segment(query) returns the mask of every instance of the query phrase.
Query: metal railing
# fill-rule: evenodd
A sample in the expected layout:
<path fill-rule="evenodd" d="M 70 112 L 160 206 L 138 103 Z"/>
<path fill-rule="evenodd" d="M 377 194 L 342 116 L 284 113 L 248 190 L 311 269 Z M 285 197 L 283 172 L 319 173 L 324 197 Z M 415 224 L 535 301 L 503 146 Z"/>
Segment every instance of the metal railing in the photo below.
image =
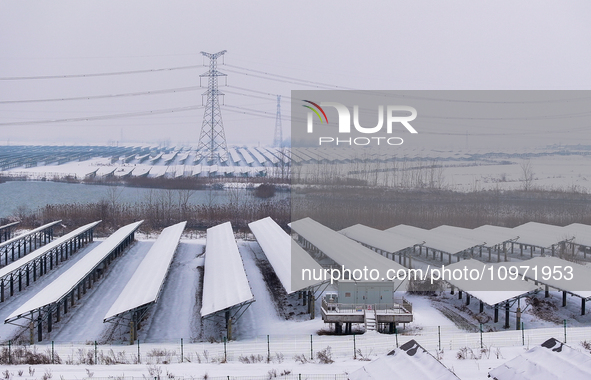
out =
<path fill-rule="evenodd" d="M 395 299 L 393 303 L 369 304 L 351 304 L 328 302 L 323 299 L 322 302 L 322 307 L 325 312 L 342 313 L 352 314 L 355 313 L 363 314 L 367 310 L 373 310 L 377 311 L 381 314 L 412 314 L 412 304 L 403 298 L 399 299 Z"/>

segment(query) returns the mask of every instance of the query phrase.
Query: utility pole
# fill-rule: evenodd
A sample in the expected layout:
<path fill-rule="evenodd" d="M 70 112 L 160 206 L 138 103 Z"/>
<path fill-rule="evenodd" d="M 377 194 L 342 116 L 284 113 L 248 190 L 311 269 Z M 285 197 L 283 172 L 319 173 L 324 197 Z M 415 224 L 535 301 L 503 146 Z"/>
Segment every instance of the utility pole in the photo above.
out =
<path fill-rule="evenodd" d="M 207 97 L 198 147 L 198 151 L 201 156 L 207 159 L 210 164 L 215 162 L 218 157 L 220 164 L 228 160 L 228 153 L 219 102 L 219 95 L 225 95 L 218 90 L 218 77 L 227 75 L 217 70 L 217 58 L 225 54 L 227 50 L 225 50 L 212 54 L 201 51 L 201 54 L 210 59 L 209 64 L 209 71 L 199 76 L 202 77 L 208 77 L 208 86 L 207 91 L 202 95 L 207 95 Z"/>

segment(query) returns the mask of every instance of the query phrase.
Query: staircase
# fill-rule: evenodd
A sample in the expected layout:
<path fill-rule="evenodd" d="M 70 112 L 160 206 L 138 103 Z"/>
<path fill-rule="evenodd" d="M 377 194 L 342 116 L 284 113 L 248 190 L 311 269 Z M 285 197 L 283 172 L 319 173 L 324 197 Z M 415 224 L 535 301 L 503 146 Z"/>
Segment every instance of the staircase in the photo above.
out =
<path fill-rule="evenodd" d="M 365 326 L 366 331 L 375 331 L 376 329 L 376 317 L 375 310 L 370 309 L 366 309 L 364 314 L 364 318 Z"/>

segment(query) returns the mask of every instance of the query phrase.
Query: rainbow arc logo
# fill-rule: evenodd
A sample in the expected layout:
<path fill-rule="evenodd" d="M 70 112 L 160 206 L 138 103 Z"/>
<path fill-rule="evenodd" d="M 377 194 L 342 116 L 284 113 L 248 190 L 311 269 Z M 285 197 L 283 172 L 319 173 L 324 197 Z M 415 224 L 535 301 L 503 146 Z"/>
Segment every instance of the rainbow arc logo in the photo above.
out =
<path fill-rule="evenodd" d="M 321 112 L 324 117 L 324 121 L 328 124 L 327 116 L 321 106 L 311 101 L 307 100 L 302 100 L 314 106 Z M 314 112 L 318 117 L 321 123 L 323 122 L 323 120 L 318 111 L 314 108 L 308 105 L 305 105 L 304 103 L 303 107 L 307 108 Z"/>

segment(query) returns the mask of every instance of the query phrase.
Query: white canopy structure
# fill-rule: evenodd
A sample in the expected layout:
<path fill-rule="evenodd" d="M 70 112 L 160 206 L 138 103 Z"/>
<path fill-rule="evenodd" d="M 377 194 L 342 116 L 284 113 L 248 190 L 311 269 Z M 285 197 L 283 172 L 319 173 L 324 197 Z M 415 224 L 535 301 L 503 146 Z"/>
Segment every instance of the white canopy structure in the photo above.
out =
<path fill-rule="evenodd" d="M 229 309 L 238 305 L 254 302 L 254 298 L 247 278 L 241 257 L 236 244 L 230 221 L 207 229 L 207 235 L 204 268 L 203 293 L 201 315 L 205 316 Z"/>
<path fill-rule="evenodd" d="M 514 281 L 509 279 L 501 280 L 499 275 L 498 266 L 507 266 L 507 263 L 495 264 L 491 264 L 483 263 L 478 260 L 471 259 L 445 266 L 445 269 L 449 269 L 452 273 L 451 278 L 446 277 L 445 281 L 478 299 L 488 305 L 493 306 L 539 290 L 541 288 L 532 282 L 523 281 L 519 275 Z M 453 278 L 453 272 L 458 269 L 462 274 L 460 279 Z M 466 278 L 466 272 L 468 276 L 478 274 L 478 277 L 470 277 Z"/>
<path fill-rule="evenodd" d="M 77 299 L 81 297 L 82 293 L 86 293 L 87 286 L 90 287 L 92 282 L 96 281 L 111 260 L 118 256 L 134 239 L 134 233 L 144 220 L 124 226 L 119 229 L 98 246 L 88 253 L 57 278 L 23 304 L 5 319 L 4 323 L 12 323 L 22 318 L 28 319 L 37 326 L 38 340 L 42 341 L 43 333 L 42 322 L 47 321 L 47 331 L 51 333 L 54 316 L 60 321 L 60 313 L 63 305 L 63 313 L 66 314 L 70 303 L 74 304 L 75 295 L 77 290 Z"/>
<path fill-rule="evenodd" d="M 288 294 L 319 285 L 322 281 L 311 280 L 299 281 L 293 281 L 292 275 L 302 273 L 295 268 L 303 269 L 304 268 L 312 270 L 314 274 L 322 272 L 322 267 L 304 250 L 270 217 L 266 217 L 257 221 L 249 223 L 250 228 L 283 286 Z"/>
<path fill-rule="evenodd" d="M 574 235 L 574 242 L 577 244 L 582 245 L 587 247 L 591 247 L 591 225 L 589 225 L 578 223 L 573 223 L 562 228 L 567 232 L 568 235 Z"/>
<path fill-rule="evenodd" d="M 124 288 L 119 296 L 104 317 L 104 322 L 148 306 L 157 302 L 165 280 L 185 226 L 187 222 L 182 222 L 166 228 L 165 228 L 150 249 Z"/>
<path fill-rule="evenodd" d="M 513 231 L 519 236 L 518 243 L 545 248 L 550 248 L 555 245 L 559 244 L 563 242 L 572 240 L 574 237 L 573 233 L 564 227 L 534 222 L 529 222 L 513 228 Z"/>
<path fill-rule="evenodd" d="M 373 247 L 385 252 L 394 253 L 422 244 L 425 241 L 414 237 L 410 237 L 392 232 L 388 232 L 369 227 L 361 224 L 357 224 L 338 231 L 349 238 L 368 246 Z"/>
<path fill-rule="evenodd" d="M 29 254 L 11 263 L 4 267 L 0 268 L 0 279 L 1 279 L 27 265 L 38 258 L 43 256 L 67 242 L 75 238 L 98 225 L 102 221 L 97 221 L 80 227 L 66 234 L 61 237 L 50 242 Z M 57 265 L 57 258 L 56 263 Z"/>
<path fill-rule="evenodd" d="M 310 244 L 337 263 L 352 271 L 356 269 L 362 270 L 367 267 L 368 270 L 377 269 L 380 273 L 378 280 L 383 280 L 387 279 L 387 270 L 407 270 L 403 266 L 371 250 L 335 231 L 307 217 L 291 223 L 291 228 L 308 243 Z"/>
<path fill-rule="evenodd" d="M 51 239 L 53 235 L 53 226 L 61 222 L 61 220 L 51 222 L 4 241 L 0 245 L 0 264 L 2 261 L 2 256 L 4 257 L 4 261 L 3 265 L 7 265 L 9 262 L 9 251 L 13 262 L 16 259 L 14 254 L 18 254 L 19 259 L 21 254 L 25 254 L 32 251 L 44 243 Z"/>
<path fill-rule="evenodd" d="M 562 291 L 578 296 L 584 300 L 591 298 L 591 284 L 589 280 L 591 277 L 591 267 L 586 266 L 568 261 L 556 257 L 546 256 L 541 257 L 536 257 L 519 263 L 514 265 L 519 267 L 520 274 L 528 278 Z M 545 268 L 549 268 L 550 271 L 548 276 L 542 272 Z M 564 268 L 568 266 L 572 268 L 572 279 L 569 274 L 571 271 Z M 537 268 L 535 273 L 533 268 Z"/>
<path fill-rule="evenodd" d="M 447 253 L 453 255 L 463 252 L 485 243 L 484 241 L 471 240 L 458 236 L 451 236 L 447 233 L 424 229 L 412 226 L 401 224 L 386 230 L 388 232 L 392 232 L 424 241 L 423 246 L 433 250 Z"/>
<path fill-rule="evenodd" d="M 485 246 L 489 247 L 493 246 L 496 241 L 497 244 L 518 239 L 518 236 L 513 229 L 499 226 L 489 225 L 483 225 L 472 230 L 478 232 L 479 236 L 484 236 L 487 238 L 485 240 L 486 244 Z"/>
<path fill-rule="evenodd" d="M 516 236 L 512 237 L 506 235 L 506 234 L 480 229 L 471 229 L 447 225 L 442 225 L 430 230 L 436 232 L 446 234 L 451 237 L 458 237 L 473 241 L 478 245 L 482 245 L 484 247 L 491 248 L 510 241 L 516 239 Z"/>

